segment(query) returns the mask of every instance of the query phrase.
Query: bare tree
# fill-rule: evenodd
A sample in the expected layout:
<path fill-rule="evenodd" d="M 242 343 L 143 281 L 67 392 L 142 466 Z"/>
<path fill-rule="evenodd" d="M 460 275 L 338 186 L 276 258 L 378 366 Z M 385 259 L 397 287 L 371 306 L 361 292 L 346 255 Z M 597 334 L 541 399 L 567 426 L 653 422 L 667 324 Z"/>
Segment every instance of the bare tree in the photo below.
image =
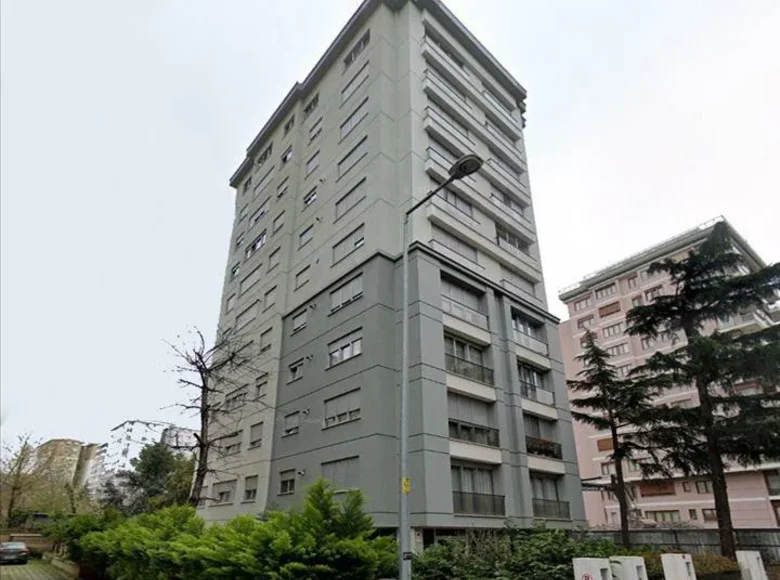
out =
<path fill-rule="evenodd" d="M 195 445 L 191 447 L 180 447 L 193 451 L 196 458 L 195 474 L 189 503 L 196 508 L 202 498 L 201 493 L 208 474 L 215 471 L 211 465 L 211 452 L 219 449 L 221 442 L 232 435 L 216 428 L 219 419 L 226 416 L 235 417 L 236 402 L 244 403 L 249 397 L 248 389 L 257 370 L 252 367 L 253 342 L 229 333 L 219 333 L 214 345 L 209 347 L 201 331 L 194 329 L 186 340 L 179 336 L 179 345 L 170 345 L 179 362 L 174 368 L 179 385 L 191 394 L 187 402 L 176 405 L 187 411 L 194 411 L 199 418 L 199 427 L 195 434 Z M 251 400 L 259 400 L 256 396 Z"/>
<path fill-rule="evenodd" d="M 36 445 L 32 440 L 31 434 L 27 433 L 18 437 L 15 444 L 4 445 L 0 457 L 0 492 L 6 505 L 3 515 L 5 522 L 9 521 L 14 510 L 19 508 L 25 495 L 36 487 L 41 474 L 36 456 Z"/>

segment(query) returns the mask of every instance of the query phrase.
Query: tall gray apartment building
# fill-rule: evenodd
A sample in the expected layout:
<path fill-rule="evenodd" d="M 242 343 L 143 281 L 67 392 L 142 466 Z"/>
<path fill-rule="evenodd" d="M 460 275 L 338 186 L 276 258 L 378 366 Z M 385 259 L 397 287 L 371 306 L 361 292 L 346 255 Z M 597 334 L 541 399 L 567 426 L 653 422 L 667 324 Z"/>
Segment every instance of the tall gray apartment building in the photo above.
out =
<path fill-rule="evenodd" d="M 246 339 L 257 371 L 223 401 L 230 411 L 214 427 L 226 436 L 214 458 L 201 513 L 208 521 L 223 521 L 239 513 L 260 513 L 269 505 L 284 507 L 302 502 L 306 487 L 323 476 L 339 490 L 360 488 L 378 528 L 398 527 L 398 442 L 402 291 L 402 212 L 448 176 L 448 168 L 463 154 L 476 153 L 486 161 L 479 172 L 453 184 L 414 213 L 410 223 L 410 417 L 411 522 L 417 544 L 454 528 L 503 526 L 507 519 L 520 526 L 545 519 L 551 527 L 584 524 L 584 513 L 556 319 L 547 310 L 523 139 L 525 90 L 438 0 L 365 0 L 305 80 L 295 85 L 246 151 L 246 158 L 229 181 L 236 191 L 235 216 L 219 326 Z"/>

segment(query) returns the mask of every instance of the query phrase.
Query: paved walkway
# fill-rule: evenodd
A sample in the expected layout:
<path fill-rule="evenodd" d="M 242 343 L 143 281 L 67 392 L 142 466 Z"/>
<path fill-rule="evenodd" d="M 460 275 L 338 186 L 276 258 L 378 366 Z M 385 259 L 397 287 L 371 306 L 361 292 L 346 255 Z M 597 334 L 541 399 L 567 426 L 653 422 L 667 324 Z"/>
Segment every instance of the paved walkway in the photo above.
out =
<path fill-rule="evenodd" d="M 3 565 L 0 569 L 0 580 L 69 580 L 68 576 L 59 570 L 49 565 L 39 561 L 32 561 L 26 565 Z"/>

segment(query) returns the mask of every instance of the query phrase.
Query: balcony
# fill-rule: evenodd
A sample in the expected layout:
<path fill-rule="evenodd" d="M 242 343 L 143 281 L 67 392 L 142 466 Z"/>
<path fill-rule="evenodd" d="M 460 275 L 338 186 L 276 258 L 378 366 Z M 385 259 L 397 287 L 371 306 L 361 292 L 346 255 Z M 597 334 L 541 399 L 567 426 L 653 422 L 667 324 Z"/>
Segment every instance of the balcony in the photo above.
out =
<path fill-rule="evenodd" d="M 532 384 L 526 383 L 521 381 L 521 396 L 534 401 L 548 405 L 555 406 L 555 397 L 553 392 L 543 389 Z"/>
<path fill-rule="evenodd" d="M 494 384 L 493 370 L 467 360 L 459 358 L 450 354 L 445 354 L 445 364 L 447 372 L 449 372 L 464 377 L 468 379 L 487 384 L 492 385 Z"/>
<path fill-rule="evenodd" d="M 562 459 L 562 448 L 560 443 L 548 440 L 530 436 L 526 436 L 526 442 L 527 452 L 530 454 L 548 457 L 556 459 Z"/>
<path fill-rule="evenodd" d="M 487 162 L 488 167 L 493 169 L 495 173 L 496 173 L 503 177 L 504 181 L 509 183 L 512 187 L 512 189 L 519 189 L 526 194 L 526 190 L 520 179 L 521 172 L 514 169 L 509 166 L 503 161 L 493 156 L 488 159 Z"/>
<path fill-rule="evenodd" d="M 457 160 L 457 158 L 434 147 L 430 147 L 427 149 L 428 153 L 428 159 L 433 162 L 444 168 L 443 174 L 445 179 L 449 176 L 448 170 Z M 472 175 L 470 175 L 463 178 L 462 181 L 475 185 L 476 181 Z"/>
<path fill-rule="evenodd" d="M 457 514 L 465 514 L 486 515 L 505 516 L 505 497 L 500 495 L 484 494 L 469 492 L 453 491 L 453 511 Z"/>
<path fill-rule="evenodd" d="M 520 207 L 514 207 L 495 195 L 491 193 L 490 198 L 491 203 L 502 211 L 502 214 L 512 218 L 513 220 L 533 234 L 533 225 L 531 221 Z"/>
<path fill-rule="evenodd" d="M 484 329 L 488 329 L 488 320 L 487 316 L 446 296 L 442 296 L 442 311 L 455 317 L 474 325 Z"/>
<path fill-rule="evenodd" d="M 548 347 L 547 343 L 533 337 L 515 329 L 514 334 L 515 341 L 522 346 L 539 354 L 546 356 L 548 355 Z"/>
<path fill-rule="evenodd" d="M 492 447 L 499 447 L 498 429 L 454 419 L 449 419 L 449 438 Z"/>
<path fill-rule="evenodd" d="M 571 519 L 569 502 L 565 502 L 553 500 L 538 499 L 533 498 L 533 513 L 534 517 L 549 519 L 560 519 L 567 520 Z"/>

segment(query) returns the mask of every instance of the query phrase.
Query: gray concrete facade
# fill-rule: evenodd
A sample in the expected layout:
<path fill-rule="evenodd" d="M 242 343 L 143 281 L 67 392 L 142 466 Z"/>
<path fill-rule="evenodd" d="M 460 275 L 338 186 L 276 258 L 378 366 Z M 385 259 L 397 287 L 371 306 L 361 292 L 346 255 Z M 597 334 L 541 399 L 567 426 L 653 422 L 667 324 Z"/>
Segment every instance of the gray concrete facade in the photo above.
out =
<path fill-rule="evenodd" d="M 215 455 L 203 516 L 210 521 L 223 521 L 239 513 L 261 513 L 267 506 L 299 504 L 307 486 L 321 476 L 334 480 L 337 489 L 358 487 L 366 494 L 368 510 L 380 528 L 398 525 L 398 387 L 400 380 L 402 211 L 445 177 L 451 158 L 473 151 L 486 160 L 483 169 L 419 209 L 409 223 L 413 241 L 410 263 L 410 415 L 411 517 L 415 530 L 502 526 L 507 518 L 523 526 L 541 518 L 553 526 L 580 525 L 584 515 L 556 321 L 547 311 L 523 139 L 524 90 L 437 0 L 366 0 L 304 82 L 296 85 L 247 151 L 247 157 L 230 180 L 236 191 L 236 213 L 227 266 L 220 324 L 252 344 L 254 376 L 246 378 L 248 391 L 263 383 L 262 394 L 250 397 L 215 428 L 236 434 L 237 447 Z M 257 251 L 246 252 L 256 239 Z"/>

